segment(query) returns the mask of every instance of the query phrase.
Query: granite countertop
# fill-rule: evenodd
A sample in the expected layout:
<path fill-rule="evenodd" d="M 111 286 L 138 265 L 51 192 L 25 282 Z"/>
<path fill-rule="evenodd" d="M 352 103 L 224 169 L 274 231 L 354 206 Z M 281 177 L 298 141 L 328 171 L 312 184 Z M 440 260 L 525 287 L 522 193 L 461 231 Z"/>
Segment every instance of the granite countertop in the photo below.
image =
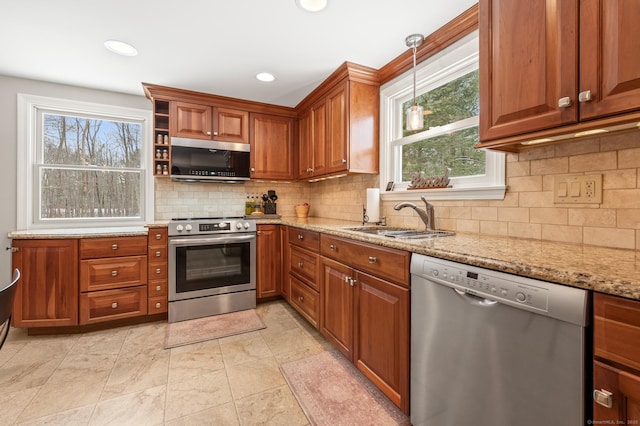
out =
<path fill-rule="evenodd" d="M 143 226 L 113 227 L 87 228 L 48 229 L 26 230 L 21 230 L 10 232 L 7 236 L 12 239 L 58 239 L 112 237 L 147 235 L 149 228 L 158 226 L 154 224 L 155 225 Z"/>
<path fill-rule="evenodd" d="M 284 217 L 280 220 L 258 220 L 257 223 L 278 223 L 321 232 L 421 254 L 533 278 L 634 299 L 640 300 L 640 255 L 638 251 L 506 237 L 501 237 L 461 233 L 451 236 L 425 240 L 399 240 L 347 230 L 343 228 L 361 226 L 361 222 L 352 222 L 318 218 L 301 219 Z"/>

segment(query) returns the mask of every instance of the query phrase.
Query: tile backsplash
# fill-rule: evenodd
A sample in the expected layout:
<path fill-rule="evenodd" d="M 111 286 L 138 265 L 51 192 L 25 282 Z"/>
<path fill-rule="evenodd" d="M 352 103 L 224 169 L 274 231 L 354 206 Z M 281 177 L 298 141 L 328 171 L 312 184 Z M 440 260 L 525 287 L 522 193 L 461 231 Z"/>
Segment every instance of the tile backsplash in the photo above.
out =
<path fill-rule="evenodd" d="M 623 134 L 534 148 L 520 153 L 507 154 L 506 175 L 508 188 L 504 200 L 434 201 L 437 228 L 455 231 L 517 237 L 632 249 L 640 249 L 640 131 Z M 362 210 L 366 195 L 366 188 L 377 187 L 379 182 L 378 175 L 353 175 L 345 177 L 312 183 L 300 182 L 293 183 L 249 182 L 240 185 L 199 183 L 178 183 L 165 179 L 156 179 L 156 219 L 167 220 L 172 217 L 194 215 L 236 215 L 244 213 L 245 193 L 263 193 L 270 189 L 276 190 L 278 195 L 278 213 L 284 216 L 294 216 L 294 204 L 307 202 L 311 204 L 310 216 L 357 221 L 362 221 Z M 553 202 L 553 183 L 555 177 L 569 174 L 603 174 L 603 204 L 560 205 Z M 381 207 L 381 215 L 386 216 L 388 225 L 419 228 L 423 225 L 412 209 L 396 211 L 392 207 L 399 201 L 384 201 Z"/>

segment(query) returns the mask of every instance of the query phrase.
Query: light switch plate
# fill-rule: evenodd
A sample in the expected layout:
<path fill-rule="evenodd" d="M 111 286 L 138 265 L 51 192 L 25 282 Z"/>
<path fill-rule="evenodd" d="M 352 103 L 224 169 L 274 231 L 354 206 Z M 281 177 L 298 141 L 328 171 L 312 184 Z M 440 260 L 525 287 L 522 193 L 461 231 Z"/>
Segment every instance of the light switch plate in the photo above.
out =
<path fill-rule="evenodd" d="M 597 175 L 572 175 L 556 176 L 554 179 L 554 203 L 563 204 L 602 204 L 602 174 Z"/>

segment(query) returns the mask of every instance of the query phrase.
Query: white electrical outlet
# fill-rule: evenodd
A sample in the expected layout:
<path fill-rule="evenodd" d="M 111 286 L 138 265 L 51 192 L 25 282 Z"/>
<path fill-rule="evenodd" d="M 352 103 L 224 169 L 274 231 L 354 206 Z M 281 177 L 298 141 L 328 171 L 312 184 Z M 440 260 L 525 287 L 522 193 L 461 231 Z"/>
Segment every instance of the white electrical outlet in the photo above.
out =
<path fill-rule="evenodd" d="M 587 203 L 598 204 L 602 203 L 602 175 L 566 175 L 562 176 L 556 176 L 554 180 L 554 203 L 567 204 L 578 204 Z"/>

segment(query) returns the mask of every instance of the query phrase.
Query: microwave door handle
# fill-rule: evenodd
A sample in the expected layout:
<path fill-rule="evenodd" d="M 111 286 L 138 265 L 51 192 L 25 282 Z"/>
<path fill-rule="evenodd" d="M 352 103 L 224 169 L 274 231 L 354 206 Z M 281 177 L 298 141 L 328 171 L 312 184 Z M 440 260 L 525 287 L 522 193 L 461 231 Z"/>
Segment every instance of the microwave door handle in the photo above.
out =
<path fill-rule="evenodd" d="M 173 239 L 169 241 L 169 246 L 188 245 L 216 244 L 234 243 L 249 241 L 254 239 L 257 237 L 254 235 L 244 235 L 240 236 L 227 237 L 205 238 L 191 238 Z"/>

